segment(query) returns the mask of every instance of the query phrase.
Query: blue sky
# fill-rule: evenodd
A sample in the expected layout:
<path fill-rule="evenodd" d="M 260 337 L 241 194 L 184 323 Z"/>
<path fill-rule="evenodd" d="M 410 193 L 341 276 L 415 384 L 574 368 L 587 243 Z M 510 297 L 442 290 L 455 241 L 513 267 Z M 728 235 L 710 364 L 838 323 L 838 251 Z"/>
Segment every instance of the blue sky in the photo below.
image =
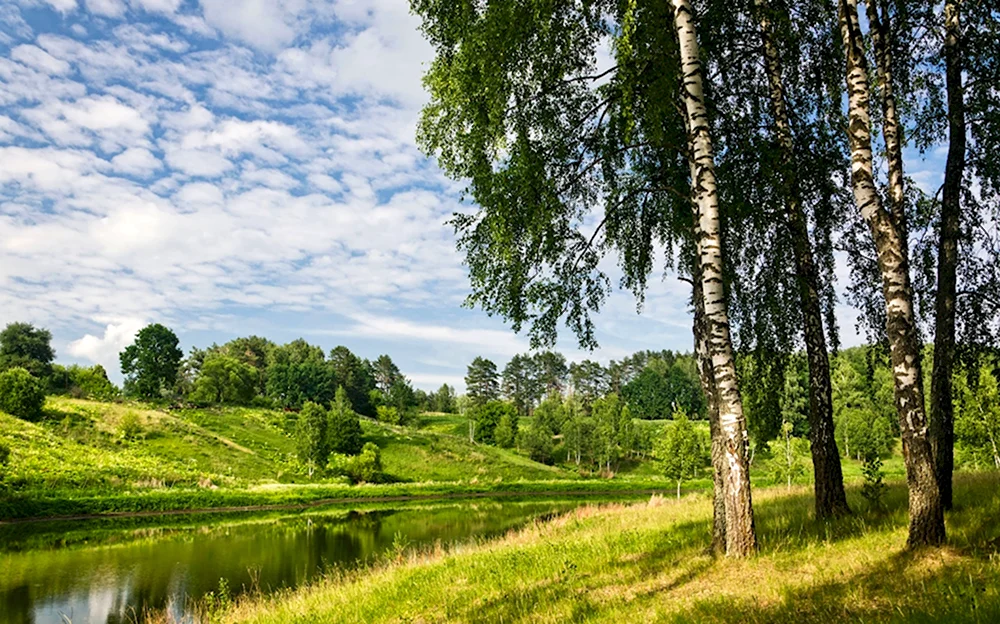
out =
<path fill-rule="evenodd" d="M 301 336 L 328 349 L 342 343 L 365 358 L 388 352 L 417 387 L 434 388 L 445 382 L 461 387 L 466 364 L 480 353 L 500 363 L 528 348 L 526 337 L 514 335 L 502 321 L 460 306 L 469 286 L 447 219 L 459 206 L 459 186 L 448 180 L 414 147 L 415 122 L 426 97 L 419 82 L 431 54 L 403 0 L 16 0 L 0 7 L 0 323 L 23 320 L 52 329 L 59 362 L 101 363 L 118 380 L 117 354 L 146 322 L 163 322 L 178 332 L 184 350 L 255 333 L 283 343 Z M 567 334 L 558 346 L 571 359 L 594 358 L 606 362 L 642 348 L 689 350 L 691 341 L 687 285 L 668 274 L 654 277 L 641 316 L 630 294 L 615 292 L 598 319 L 599 351 L 583 354 Z M 922 185 L 937 186 L 940 158 L 934 154 L 911 174 Z M 839 306 L 843 343 L 856 344 L 853 309 Z"/>

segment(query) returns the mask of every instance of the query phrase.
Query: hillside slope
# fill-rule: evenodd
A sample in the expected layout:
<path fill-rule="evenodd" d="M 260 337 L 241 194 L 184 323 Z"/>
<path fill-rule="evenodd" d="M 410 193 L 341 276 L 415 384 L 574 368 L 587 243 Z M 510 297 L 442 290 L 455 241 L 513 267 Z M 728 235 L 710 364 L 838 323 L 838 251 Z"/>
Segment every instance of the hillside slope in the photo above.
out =
<path fill-rule="evenodd" d="M 195 409 L 167 411 L 136 404 L 105 403 L 50 396 L 46 406 L 46 417 L 41 423 L 28 423 L 0 413 L 0 441 L 13 449 L 6 482 L 18 491 L 153 489 L 167 487 L 221 487 L 236 488 L 267 484 L 324 482 L 322 478 L 310 480 L 296 466 L 293 437 L 286 430 L 286 414 L 280 411 L 244 408 Z M 430 481 L 492 482 L 506 480 L 573 479 L 573 473 L 536 463 L 511 451 L 471 444 L 461 437 L 437 432 L 395 427 L 372 421 L 363 421 L 364 440 L 375 442 L 382 450 L 383 467 L 389 481 L 415 483 Z"/>

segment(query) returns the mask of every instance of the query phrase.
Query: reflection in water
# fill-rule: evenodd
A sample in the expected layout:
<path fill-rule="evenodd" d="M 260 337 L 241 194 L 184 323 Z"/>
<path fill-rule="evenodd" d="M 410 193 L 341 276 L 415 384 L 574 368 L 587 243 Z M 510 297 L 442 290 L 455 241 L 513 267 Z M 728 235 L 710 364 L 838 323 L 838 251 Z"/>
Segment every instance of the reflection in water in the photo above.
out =
<path fill-rule="evenodd" d="M 137 622 L 148 611 L 166 611 L 174 620 L 183 621 L 190 602 L 218 589 L 223 578 L 234 595 L 253 589 L 267 591 L 301 585 L 333 566 L 356 566 L 391 548 L 398 537 L 413 546 L 452 542 L 496 535 L 540 516 L 566 511 L 580 503 L 569 502 L 531 503 L 484 503 L 480 502 L 384 510 L 296 514 L 269 518 L 249 517 L 238 523 L 226 515 L 228 525 L 188 519 L 174 520 L 174 526 L 150 526 L 158 520 L 118 521 L 129 528 L 116 528 L 107 521 L 82 524 L 54 523 L 0 527 L 0 578 L 0 624 L 101 623 Z"/>

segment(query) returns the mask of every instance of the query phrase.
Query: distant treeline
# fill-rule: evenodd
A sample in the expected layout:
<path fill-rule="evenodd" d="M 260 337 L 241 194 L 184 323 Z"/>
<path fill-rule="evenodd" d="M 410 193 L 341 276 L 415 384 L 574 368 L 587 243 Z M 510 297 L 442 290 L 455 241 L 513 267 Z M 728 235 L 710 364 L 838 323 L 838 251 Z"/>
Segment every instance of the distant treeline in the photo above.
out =
<path fill-rule="evenodd" d="M 679 412 L 695 419 L 705 418 L 707 408 L 691 354 L 668 351 L 641 351 L 605 366 L 596 361 L 568 362 L 562 354 L 550 351 L 514 355 L 501 372 L 491 360 L 479 356 L 467 367 L 467 393 L 460 398 L 447 383 L 430 393 L 414 388 L 388 354 L 365 360 L 341 345 L 328 352 L 301 339 L 282 345 L 254 335 L 181 353 L 175 333 L 161 324 L 147 325 L 120 355 L 124 383 L 121 391 L 112 384 L 102 366 L 55 365 L 50 331 L 24 323 L 10 323 L 0 334 L 0 409 L 26 419 L 40 418 L 45 393 L 106 400 L 121 396 L 207 405 L 232 404 L 300 410 L 307 402 L 329 407 L 341 387 L 354 413 L 402 425 L 421 411 L 461 412 L 469 418 L 470 434 L 475 440 L 505 446 L 521 446 L 543 461 L 551 457 L 554 435 L 573 461 L 607 465 L 616 458 L 649 453 L 652 444 L 648 428 L 632 427 L 631 420 L 671 419 Z M 889 452 L 899 438 L 898 423 L 894 415 L 892 374 L 884 348 L 861 346 L 840 351 L 831 358 L 835 431 L 842 454 L 855 457 Z M 752 449 L 763 449 L 787 430 L 795 437 L 808 437 L 808 369 L 802 354 L 737 355 Z M 979 367 L 964 367 L 955 374 L 956 431 L 959 463 L 1000 468 L 1000 371 L 985 359 Z M 926 347 L 924 359 L 933 359 L 933 348 Z"/>

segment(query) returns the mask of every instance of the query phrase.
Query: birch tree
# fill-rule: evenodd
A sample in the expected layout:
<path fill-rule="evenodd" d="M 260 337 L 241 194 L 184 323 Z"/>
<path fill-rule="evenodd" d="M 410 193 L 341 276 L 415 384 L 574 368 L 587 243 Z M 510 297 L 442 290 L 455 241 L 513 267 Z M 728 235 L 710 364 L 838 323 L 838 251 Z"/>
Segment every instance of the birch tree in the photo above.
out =
<path fill-rule="evenodd" d="M 802 328 L 810 372 L 809 395 L 810 407 L 809 411 L 810 437 L 814 474 L 815 507 L 817 517 L 830 517 L 848 512 L 839 453 L 834 434 L 831 379 L 819 285 L 806 214 L 803 209 L 796 154 L 783 75 L 783 65 L 775 34 L 768 0 L 754 0 L 756 15 L 760 29 L 765 71 L 768 83 L 774 133 L 779 152 L 780 171 L 782 175 L 782 194 L 785 204 L 785 221 L 791 237 L 802 318 Z"/>
<path fill-rule="evenodd" d="M 895 399 L 900 425 L 909 491 L 909 532 L 908 543 L 910 547 L 942 543 L 945 538 L 943 513 L 928 433 L 922 385 L 920 350 L 908 264 L 907 241 L 897 216 L 885 208 L 875 183 L 871 136 L 870 93 L 867 62 L 856 0 L 839 0 L 839 20 L 845 52 L 849 126 L 848 131 L 851 153 L 852 187 L 856 205 L 869 230 L 875 245 L 886 309 L 886 327 L 894 376 Z"/>
<path fill-rule="evenodd" d="M 437 54 L 425 79 L 431 98 L 419 124 L 418 141 L 450 177 L 469 181 L 466 193 L 477 209 L 452 219 L 470 272 L 472 291 L 467 303 L 506 318 L 515 330 L 527 329 L 534 348 L 551 344 L 563 322 L 586 348 L 596 345 L 593 317 L 611 290 L 611 282 L 599 264 L 606 255 L 616 256 L 622 275 L 620 286 L 636 295 L 640 305 L 653 267 L 679 268 L 692 255 L 691 186 L 705 206 L 705 267 L 707 335 L 720 398 L 720 431 L 727 432 L 726 456 L 730 466 L 726 487 L 734 513 L 727 513 L 729 554 L 748 555 L 756 546 L 746 463 L 745 432 L 727 322 L 722 273 L 718 207 L 712 192 L 699 192 L 711 183 L 703 174 L 692 180 L 685 120 L 691 115 L 682 102 L 691 99 L 681 67 L 674 7 L 667 3 L 619 3 L 579 0 L 539 6 L 509 1 L 457 5 L 444 0 L 414 0 L 411 4 Z M 711 148 L 704 116 L 694 123 L 699 144 Z M 694 43 L 689 3 L 683 4 L 689 43 Z M 598 49 L 610 49 L 612 66 L 598 65 Z M 699 175 L 707 160 L 697 159 Z"/>
<path fill-rule="evenodd" d="M 672 0 L 674 26 L 679 45 L 685 122 L 689 135 L 692 193 L 697 212 L 696 245 L 704 313 L 704 325 L 709 356 L 711 360 L 719 415 L 719 425 L 726 465 L 724 488 L 726 525 L 726 554 L 739 557 L 750 555 L 757 550 L 747 456 L 747 435 L 732 346 L 724 287 L 722 241 L 714 157 L 693 8 L 689 0 Z"/>

